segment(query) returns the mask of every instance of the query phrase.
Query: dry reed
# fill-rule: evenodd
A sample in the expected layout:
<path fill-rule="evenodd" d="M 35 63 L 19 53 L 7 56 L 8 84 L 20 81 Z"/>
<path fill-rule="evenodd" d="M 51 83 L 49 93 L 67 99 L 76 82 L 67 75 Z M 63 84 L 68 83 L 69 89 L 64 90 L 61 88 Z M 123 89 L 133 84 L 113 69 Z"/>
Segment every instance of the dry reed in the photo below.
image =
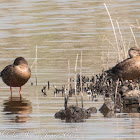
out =
<path fill-rule="evenodd" d="M 77 74 L 76 71 L 77 73 L 77 65 L 78 57 L 78 53 L 76 57 L 75 68 L 75 90 L 76 102 L 77 107 L 78 105 L 77 92 L 77 76 L 76 78 Z"/>
<path fill-rule="evenodd" d="M 132 27 L 130 25 L 130 29 L 135 42 L 136 47 L 138 47 L 137 41 L 136 40 Z"/>
<path fill-rule="evenodd" d="M 115 38 L 116 42 L 117 53 L 120 61 L 120 57 L 121 57 L 119 52 L 120 52 L 118 41 L 115 28 L 113 22 L 113 20 L 112 19 L 109 11 L 106 4 L 104 2 L 104 5 L 108 14 L 108 16 L 109 16 L 112 27 Z"/>
<path fill-rule="evenodd" d="M 82 52 L 81 50 L 81 54 L 80 65 L 80 80 L 81 92 L 81 103 L 83 109 L 83 96 L 82 83 Z"/>

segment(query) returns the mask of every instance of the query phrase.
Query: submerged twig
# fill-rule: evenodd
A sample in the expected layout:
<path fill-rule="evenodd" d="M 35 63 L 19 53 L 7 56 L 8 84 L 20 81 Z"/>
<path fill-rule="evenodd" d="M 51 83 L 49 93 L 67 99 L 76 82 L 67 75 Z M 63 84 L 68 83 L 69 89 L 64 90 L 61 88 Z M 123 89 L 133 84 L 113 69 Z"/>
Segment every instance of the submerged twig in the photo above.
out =
<path fill-rule="evenodd" d="M 48 91 L 50 88 L 50 82 L 48 80 Z"/>
<path fill-rule="evenodd" d="M 70 68 L 69 59 L 68 62 L 68 88 L 67 93 L 65 88 L 64 97 L 64 102 L 65 100 L 64 105 L 66 111 L 67 108 L 68 100 L 69 96 L 70 86 L 69 87 L 70 81 Z"/>
<path fill-rule="evenodd" d="M 68 99 L 66 88 L 65 87 L 64 96 L 64 103 L 65 111 L 67 109 Z"/>

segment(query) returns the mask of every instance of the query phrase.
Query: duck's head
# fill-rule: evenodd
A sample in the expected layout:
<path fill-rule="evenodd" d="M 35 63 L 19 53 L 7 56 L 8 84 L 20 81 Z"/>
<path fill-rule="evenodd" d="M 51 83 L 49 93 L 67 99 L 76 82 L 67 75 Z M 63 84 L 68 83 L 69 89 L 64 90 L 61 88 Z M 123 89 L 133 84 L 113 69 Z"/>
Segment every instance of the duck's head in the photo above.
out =
<path fill-rule="evenodd" d="M 14 63 L 12 64 L 16 65 L 20 65 L 24 64 L 28 65 L 27 61 L 22 57 L 17 57 L 14 61 Z"/>
<path fill-rule="evenodd" d="M 130 48 L 128 52 L 130 57 L 130 58 L 138 56 L 140 56 L 140 48 L 136 47 L 131 47 L 133 48 Z"/>

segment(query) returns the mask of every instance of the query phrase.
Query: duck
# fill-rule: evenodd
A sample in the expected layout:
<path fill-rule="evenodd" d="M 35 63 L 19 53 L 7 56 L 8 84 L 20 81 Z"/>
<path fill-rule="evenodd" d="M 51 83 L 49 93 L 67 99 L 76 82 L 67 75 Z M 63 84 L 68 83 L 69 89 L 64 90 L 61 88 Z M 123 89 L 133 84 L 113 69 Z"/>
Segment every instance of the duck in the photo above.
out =
<path fill-rule="evenodd" d="M 21 87 L 28 81 L 31 76 L 31 71 L 26 60 L 22 57 L 18 57 L 14 60 L 13 64 L 8 65 L 1 71 L 0 76 L 5 84 L 10 87 L 11 95 L 12 98 L 12 87 L 19 87 L 19 89 L 20 87 L 19 92 L 21 98 Z"/>
<path fill-rule="evenodd" d="M 131 80 L 134 81 L 136 79 L 140 78 L 140 49 L 136 47 L 131 47 L 133 48 L 130 48 L 128 52 L 129 56 L 130 57 L 117 64 L 112 68 L 106 71 L 107 72 L 107 76 L 111 77 L 114 80 L 122 79 L 123 81 L 127 80 Z"/>

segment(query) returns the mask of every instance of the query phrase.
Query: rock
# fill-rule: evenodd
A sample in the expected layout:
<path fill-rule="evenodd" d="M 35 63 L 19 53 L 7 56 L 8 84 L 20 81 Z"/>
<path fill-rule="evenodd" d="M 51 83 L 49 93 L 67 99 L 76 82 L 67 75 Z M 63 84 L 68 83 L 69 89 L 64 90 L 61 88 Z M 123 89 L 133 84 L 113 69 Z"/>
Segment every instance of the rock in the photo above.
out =
<path fill-rule="evenodd" d="M 97 109 L 94 107 L 90 107 L 90 108 L 86 110 L 90 113 L 97 113 Z"/>
<path fill-rule="evenodd" d="M 114 104 L 112 102 L 108 101 L 109 102 L 105 102 L 99 110 L 100 111 L 101 111 L 105 110 L 110 111 L 114 109 Z"/>
<path fill-rule="evenodd" d="M 124 92 L 122 96 L 123 102 L 123 104 L 139 104 L 140 91 L 138 90 L 131 90 Z"/>
<path fill-rule="evenodd" d="M 83 120 L 89 118 L 91 115 L 91 113 L 96 113 L 97 111 L 98 110 L 94 107 L 92 107 L 86 110 L 86 109 L 78 107 L 79 106 L 70 105 L 72 106 L 67 107 L 66 110 L 61 110 L 55 114 L 55 118 L 65 119 L 67 123 L 68 122 L 83 122 Z"/>
<path fill-rule="evenodd" d="M 106 101 L 99 110 L 105 117 L 110 117 L 114 116 L 114 104 L 110 101 Z"/>
<path fill-rule="evenodd" d="M 140 91 L 138 90 L 130 90 L 126 92 L 124 92 L 122 96 L 126 98 L 133 97 L 134 97 L 138 98 L 140 94 Z"/>
<path fill-rule="evenodd" d="M 55 118 L 65 118 L 66 116 L 66 110 L 61 110 L 55 114 Z"/>

